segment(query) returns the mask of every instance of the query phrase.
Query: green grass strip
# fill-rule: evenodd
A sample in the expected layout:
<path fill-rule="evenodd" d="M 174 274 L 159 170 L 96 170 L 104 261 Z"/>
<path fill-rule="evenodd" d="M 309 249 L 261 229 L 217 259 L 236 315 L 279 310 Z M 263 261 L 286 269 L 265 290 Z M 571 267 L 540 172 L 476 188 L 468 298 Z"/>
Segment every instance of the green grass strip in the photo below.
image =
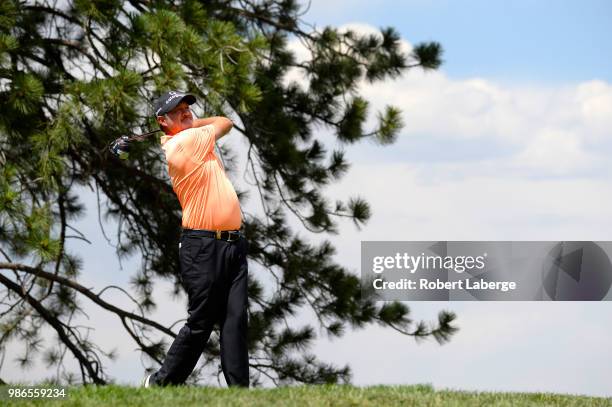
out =
<path fill-rule="evenodd" d="M 119 406 L 123 407 L 140 406 L 170 406 L 174 407 L 199 405 L 214 406 L 347 406 L 499 406 L 608 406 L 612 407 L 612 398 L 604 398 L 553 394 L 549 393 L 507 393 L 485 392 L 435 391 L 431 385 L 358 387 L 346 385 L 297 386 L 264 389 L 245 389 L 183 386 L 160 388 L 143 388 L 112 385 L 104 386 L 73 386 L 67 389 L 68 396 L 64 400 L 44 399 L 8 399 L 7 390 L 10 386 L 0 386 L 0 406 L 39 406 L 43 405 L 82 406 Z"/>

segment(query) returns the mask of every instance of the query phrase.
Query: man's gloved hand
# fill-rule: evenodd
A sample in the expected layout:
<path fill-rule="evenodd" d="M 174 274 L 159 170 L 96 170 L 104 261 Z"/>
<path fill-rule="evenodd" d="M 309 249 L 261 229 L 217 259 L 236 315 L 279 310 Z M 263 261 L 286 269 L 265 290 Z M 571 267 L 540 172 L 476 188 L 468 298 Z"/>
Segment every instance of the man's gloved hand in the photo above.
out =
<path fill-rule="evenodd" d="M 111 143 L 109 149 L 113 155 L 119 158 L 124 160 L 128 159 L 129 155 L 130 145 L 129 136 L 122 136 Z"/>

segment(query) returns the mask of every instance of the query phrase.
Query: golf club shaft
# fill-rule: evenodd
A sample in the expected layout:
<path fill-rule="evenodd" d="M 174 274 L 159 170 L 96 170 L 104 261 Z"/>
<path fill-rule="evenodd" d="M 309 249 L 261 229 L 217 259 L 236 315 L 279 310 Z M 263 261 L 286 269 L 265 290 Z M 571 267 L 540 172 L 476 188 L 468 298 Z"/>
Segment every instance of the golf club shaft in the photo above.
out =
<path fill-rule="evenodd" d="M 151 136 L 161 131 L 161 130 L 157 129 L 159 130 L 154 130 L 149 132 L 138 135 L 133 135 L 128 137 L 126 141 L 132 142 L 133 141 L 142 141 Z"/>

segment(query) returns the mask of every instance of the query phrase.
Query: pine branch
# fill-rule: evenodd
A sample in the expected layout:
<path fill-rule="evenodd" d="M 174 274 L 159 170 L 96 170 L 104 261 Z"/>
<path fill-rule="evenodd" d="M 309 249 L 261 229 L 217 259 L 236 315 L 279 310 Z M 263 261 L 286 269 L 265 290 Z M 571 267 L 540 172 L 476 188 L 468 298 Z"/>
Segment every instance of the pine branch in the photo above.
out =
<path fill-rule="evenodd" d="M 103 308 L 116 314 L 120 317 L 128 318 L 152 327 L 174 338 L 175 334 L 167 328 L 156 322 L 135 314 L 123 310 L 105 301 L 88 289 L 81 285 L 69 279 L 46 272 L 39 268 L 36 268 L 21 264 L 13 263 L 0 263 L 0 269 L 18 270 L 35 276 L 44 278 L 50 281 L 54 281 L 63 285 L 71 288 L 79 292 Z"/>
<path fill-rule="evenodd" d="M 15 283 L 0 273 L 0 282 L 6 287 L 17 294 L 28 302 L 49 325 L 55 330 L 62 341 L 71 351 L 74 356 L 79 362 L 80 366 L 86 370 L 90 378 L 97 384 L 106 384 L 105 380 L 98 376 L 97 370 L 93 367 L 93 361 L 89 360 L 81 350 L 71 341 L 58 318 L 54 317 L 42 304 L 29 294 L 25 293 L 21 290 L 20 286 Z M 11 268 L 5 267 L 6 263 L 0 263 L 0 268 Z"/>

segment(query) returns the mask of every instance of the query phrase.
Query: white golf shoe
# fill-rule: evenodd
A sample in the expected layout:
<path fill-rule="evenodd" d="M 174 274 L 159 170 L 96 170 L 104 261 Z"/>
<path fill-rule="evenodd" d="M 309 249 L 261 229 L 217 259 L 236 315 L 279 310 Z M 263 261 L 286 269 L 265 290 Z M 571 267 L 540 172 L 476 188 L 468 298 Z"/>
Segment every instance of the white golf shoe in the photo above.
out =
<path fill-rule="evenodd" d="M 143 378 L 141 386 L 145 388 L 147 388 L 151 387 L 150 379 L 152 375 L 151 373 Z"/>

